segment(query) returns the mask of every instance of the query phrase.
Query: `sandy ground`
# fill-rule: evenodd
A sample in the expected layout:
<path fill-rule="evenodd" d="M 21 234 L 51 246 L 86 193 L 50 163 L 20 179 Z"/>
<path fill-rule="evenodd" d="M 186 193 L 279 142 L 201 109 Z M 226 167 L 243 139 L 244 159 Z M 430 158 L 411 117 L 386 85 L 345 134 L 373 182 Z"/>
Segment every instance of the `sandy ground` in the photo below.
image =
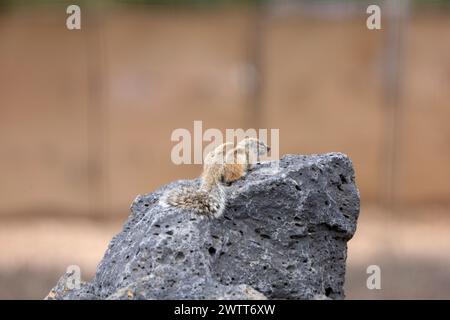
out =
<path fill-rule="evenodd" d="M 349 243 L 346 286 L 346 294 L 348 299 L 366 299 L 397 298 L 404 299 L 429 298 L 433 299 L 450 298 L 450 218 L 444 209 L 399 211 L 392 212 L 375 207 L 369 207 L 362 210 L 356 235 Z M 44 297 L 69 265 L 80 265 L 83 280 L 89 280 L 93 275 L 96 267 L 113 235 L 120 231 L 123 221 L 109 222 L 65 219 L 59 222 L 49 218 L 37 221 L 30 219 L 26 221 L 3 221 L 0 225 L 0 241 L 1 245 L 0 266 L 0 299 L 40 299 Z M 381 290 L 369 290 L 366 286 L 366 267 L 374 264 L 381 267 Z"/>
<path fill-rule="evenodd" d="M 439 208 L 405 209 L 393 212 L 376 207 L 362 208 L 358 224 L 358 229 L 353 239 L 349 241 L 348 252 L 346 286 L 347 299 L 450 299 L 450 217 L 447 209 Z M 378 265 L 381 270 L 381 290 L 369 290 L 366 285 L 368 275 L 366 271 L 369 265 Z"/>
<path fill-rule="evenodd" d="M 82 280 L 89 280 L 94 274 L 96 266 L 102 257 L 112 236 L 120 231 L 122 222 L 94 222 L 87 220 L 68 220 L 60 221 L 48 218 L 44 219 L 23 221 L 12 220 L 1 223 L 0 232 L 1 253 L 0 258 L 0 299 L 42 299 L 70 265 L 76 265 L 80 267 Z"/>

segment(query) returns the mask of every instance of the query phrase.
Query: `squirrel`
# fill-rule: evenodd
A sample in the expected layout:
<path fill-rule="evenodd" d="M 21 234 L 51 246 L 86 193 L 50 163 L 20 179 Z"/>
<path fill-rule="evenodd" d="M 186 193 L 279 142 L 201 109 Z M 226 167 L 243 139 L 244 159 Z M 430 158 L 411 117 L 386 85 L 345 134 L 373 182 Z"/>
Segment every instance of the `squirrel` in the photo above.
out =
<path fill-rule="evenodd" d="M 259 157 L 269 152 L 271 148 L 258 139 L 247 137 L 239 142 L 235 147 L 230 142 L 219 145 L 205 157 L 203 171 L 201 175 L 201 183 L 199 188 L 192 186 L 188 186 L 169 191 L 162 199 L 162 204 L 184 209 L 188 209 L 201 216 L 219 218 L 222 214 L 225 208 L 226 200 L 226 193 L 225 186 L 229 186 L 233 182 L 243 177 L 253 166 L 259 159 Z"/>

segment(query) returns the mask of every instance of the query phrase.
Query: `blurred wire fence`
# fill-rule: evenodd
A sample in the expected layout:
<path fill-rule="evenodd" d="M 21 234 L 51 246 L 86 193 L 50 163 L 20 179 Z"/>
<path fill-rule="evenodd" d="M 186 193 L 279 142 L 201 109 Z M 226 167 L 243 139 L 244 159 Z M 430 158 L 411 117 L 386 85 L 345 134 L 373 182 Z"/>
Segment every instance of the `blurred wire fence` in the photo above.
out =
<path fill-rule="evenodd" d="M 0 212 L 7 215 L 41 208 L 47 212 L 90 212 L 95 215 L 127 214 L 123 209 L 137 193 L 149 191 L 173 179 L 196 176 L 200 168 L 193 166 L 175 166 L 170 161 L 170 132 L 178 127 L 191 128 L 194 120 L 203 120 L 207 127 L 228 128 L 247 127 L 280 129 L 282 153 L 317 153 L 337 150 L 347 153 L 354 161 L 363 201 L 390 204 L 448 203 L 450 190 L 448 106 L 450 48 L 447 39 L 449 34 L 448 11 L 419 14 L 415 6 L 395 6 L 399 1 L 383 1 L 383 29 L 375 32 L 365 28 L 367 1 L 285 1 L 105 1 L 94 6 L 86 3 L 82 10 L 83 27 L 79 32 L 66 30 L 64 22 L 67 15 L 60 1 L 44 1 L 29 5 L 19 1 L 3 1 L 1 37 L 2 155 L 1 159 L 2 181 Z M 412 5 L 427 5 L 433 9 L 445 7 L 450 1 L 412 1 Z M 146 5 L 145 10 L 135 9 L 137 4 Z M 203 11 L 189 10 L 198 7 L 208 7 Z M 179 5 L 184 10 L 171 10 Z"/>

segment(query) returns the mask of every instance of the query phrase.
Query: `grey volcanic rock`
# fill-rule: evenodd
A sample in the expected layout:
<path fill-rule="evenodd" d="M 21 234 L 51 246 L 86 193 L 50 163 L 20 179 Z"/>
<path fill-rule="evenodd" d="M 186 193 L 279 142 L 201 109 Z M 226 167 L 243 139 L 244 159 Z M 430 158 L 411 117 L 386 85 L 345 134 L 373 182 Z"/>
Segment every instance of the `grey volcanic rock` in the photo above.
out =
<path fill-rule="evenodd" d="M 338 153 L 306 156 L 287 155 L 282 158 L 277 169 L 268 162 L 258 165 L 242 179 L 227 188 L 227 207 L 223 216 L 218 219 L 203 219 L 190 212 L 174 208 L 164 208 L 159 203 L 159 199 L 166 191 L 186 184 L 199 183 L 199 180 L 174 182 L 152 193 L 136 197 L 131 207 L 131 214 L 122 231 L 112 239 L 92 281 L 81 285 L 80 289 L 68 290 L 61 283 L 67 278 L 66 274 L 49 295 L 49 299 L 278 299 L 304 299 L 343 298 L 347 242 L 354 234 L 359 211 L 359 194 L 354 181 L 354 173 L 351 162 L 345 155 Z"/>

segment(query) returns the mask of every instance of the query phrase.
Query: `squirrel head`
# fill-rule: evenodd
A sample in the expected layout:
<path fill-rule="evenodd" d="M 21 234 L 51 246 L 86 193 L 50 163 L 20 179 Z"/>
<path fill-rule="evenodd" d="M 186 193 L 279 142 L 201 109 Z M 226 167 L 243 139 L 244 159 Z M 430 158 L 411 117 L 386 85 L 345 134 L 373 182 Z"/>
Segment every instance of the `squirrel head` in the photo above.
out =
<path fill-rule="evenodd" d="M 241 141 L 240 141 L 238 145 L 244 147 L 249 154 L 253 154 L 259 156 L 265 155 L 266 154 L 270 151 L 270 147 L 268 146 L 262 141 L 258 139 L 250 137 L 246 137 L 246 138 Z"/>

